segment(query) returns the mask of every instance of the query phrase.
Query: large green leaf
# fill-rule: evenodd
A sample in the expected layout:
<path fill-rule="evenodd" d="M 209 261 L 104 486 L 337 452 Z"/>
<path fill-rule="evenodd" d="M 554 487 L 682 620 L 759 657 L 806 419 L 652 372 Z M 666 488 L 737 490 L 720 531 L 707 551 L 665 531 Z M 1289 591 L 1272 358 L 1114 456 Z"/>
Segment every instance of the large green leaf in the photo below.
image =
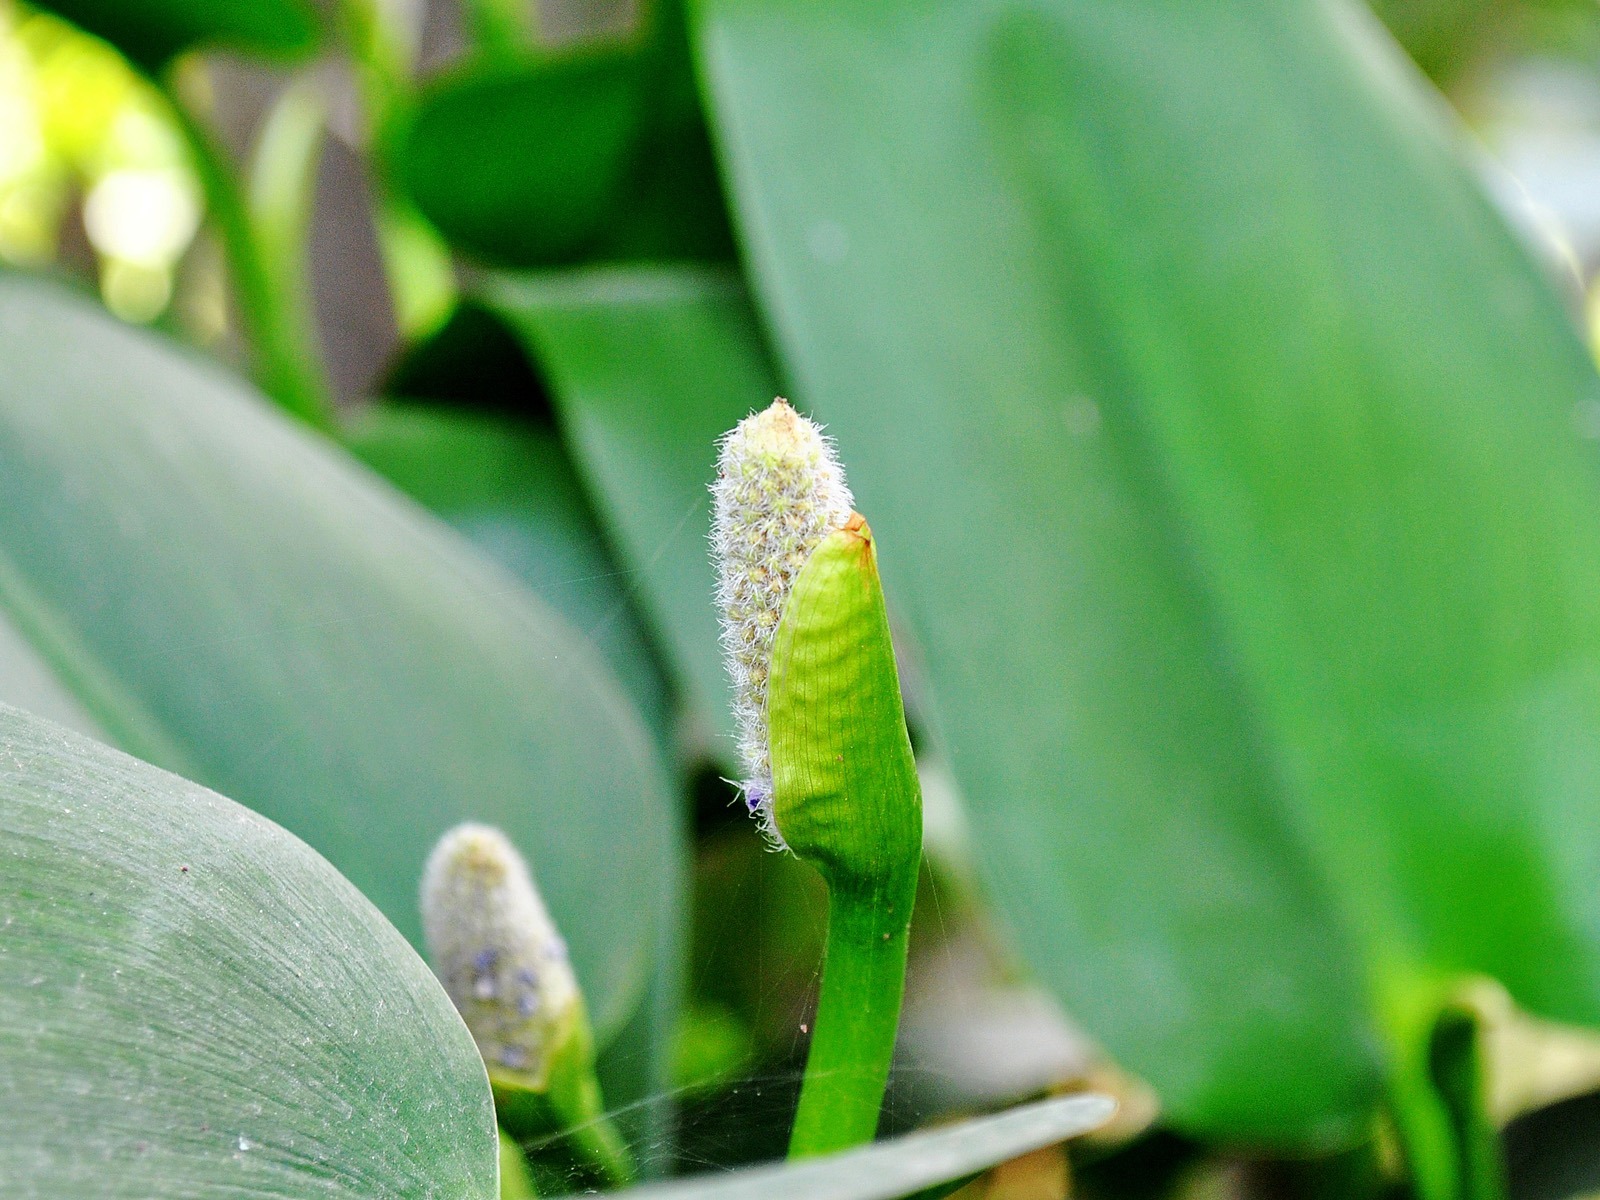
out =
<path fill-rule="evenodd" d="M 80 733 L 106 740 L 105 735 L 76 696 L 59 677 L 49 663 L 9 620 L 0 619 L 0 702 L 54 721 Z"/>
<path fill-rule="evenodd" d="M 1115 1102 L 1098 1094 L 1082 1094 L 1043 1101 L 1004 1112 L 822 1158 L 737 1171 L 712 1178 L 689 1179 L 615 1193 L 636 1200 L 892 1200 L 975 1174 L 1021 1155 L 1095 1130 L 1115 1113 Z"/>
<path fill-rule="evenodd" d="M 39 0 L 39 6 L 56 12 L 116 46 L 134 62 L 150 70 L 158 69 L 179 52 L 197 45 L 272 54 L 297 54 L 311 49 L 318 39 L 318 20 L 314 7 L 302 0 L 62 0 Z"/>
<path fill-rule="evenodd" d="M 0 1094 L 5 1097 L 4 1135 L 0 1137 L 0 1191 L 14 1198 L 239 1195 L 318 1197 L 339 1194 L 492 1199 L 497 1193 L 496 1128 L 487 1078 L 473 1041 L 428 969 L 389 922 L 320 856 L 278 827 L 216 794 L 14 709 L 0 707 Z"/>
<path fill-rule="evenodd" d="M 37 281 L 0 278 L 0 342 L 8 368 L 0 385 L 0 604 L 123 747 L 229 792 L 317 847 L 415 941 L 417 880 L 430 843 L 450 824 L 469 817 L 501 825 L 527 855 L 568 942 L 601 1031 L 614 1030 L 641 994 L 654 932 L 641 915 L 676 896 L 681 865 L 671 798 L 651 739 L 588 640 L 449 531 L 333 447 L 283 418 L 233 379 Z"/>
<path fill-rule="evenodd" d="M 1336 0 L 886 2 L 825 6 L 765 0 L 701 0 L 698 41 L 757 279 L 800 390 L 838 434 L 861 507 L 878 533 L 889 595 L 919 638 L 930 689 L 996 893 L 1038 970 L 1118 1057 L 1155 1082 L 1180 1125 L 1221 1135 L 1308 1139 L 1349 1124 L 1374 1095 L 1373 1044 L 1380 1033 L 1415 1055 L 1428 992 L 1460 971 L 1496 974 L 1532 1009 L 1571 1020 L 1600 1021 L 1600 491 L 1581 420 L 1598 401 L 1594 373 L 1556 300 L 1475 186 L 1419 82 L 1365 12 Z"/>
<path fill-rule="evenodd" d="M 712 598 L 715 583 L 706 542 L 717 439 L 753 409 L 765 406 L 779 390 L 763 339 L 742 287 L 732 275 L 712 268 L 676 267 L 591 270 L 579 273 L 491 277 L 483 297 L 518 332 L 548 379 L 565 431 L 617 546 L 638 583 L 641 597 L 695 712 L 716 733 L 722 756 L 731 756 L 731 715 Z"/>
<path fill-rule="evenodd" d="M 548 429 L 506 416 L 408 403 L 379 404 L 345 429 L 345 442 L 355 455 L 447 522 L 487 555 L 525 583 L 595 644 L 659 738 L 667 737 L 668 697 L 652 652 L 633 609 L 628 578 L 613 562 L 561 440 Z"/>

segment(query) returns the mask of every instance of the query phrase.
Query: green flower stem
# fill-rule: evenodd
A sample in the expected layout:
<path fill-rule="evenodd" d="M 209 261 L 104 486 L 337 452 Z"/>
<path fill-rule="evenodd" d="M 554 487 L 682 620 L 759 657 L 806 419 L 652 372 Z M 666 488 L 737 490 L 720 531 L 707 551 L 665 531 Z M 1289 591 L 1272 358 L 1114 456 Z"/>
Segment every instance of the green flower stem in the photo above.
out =
<path fill-rule="evenodd" d="M 310 324 L 309 307 L 304 295 L 285 283 L 302 277 L 298 270 L 274 272 L 228 158 L 210 131 L 193 114 L 175 87 L 173 68 L 169 67 L 159 82 L 173 116 L 188 145 L 212 217 L 223 243 L 243 331 L 251 352 L 256 381 L 285 408 L 321 429 L 332 427 L 332 406 Z"/>
<path fill-rule="evenodd" d="M 823 1154 L 871 1141 L 876 1133 L 903 997 L 909 926 L 921 856 L 921 794 L 906 726 L 873 539 L 864 521 L 858 515 L 822 540 L 796 578 L 774 641 L 768 703 L 775 830 L 798 856 L 815 865 L 829 885 L 829 924 L 815 1031 L 790 1146 L 790 1158 Z"/>
<path fill-rule="evenodd" d="M 635 1181 L 636 1169 L 632 1156 L 612 1121 L 597 1111 L 587 1119 L 569 1127 L 568 1138 L 576 1155 L 594 1171 L 605 1186 L 612 1188 L 623 1187 Z"/>
<path fill-rule="evenodd" d="M 611 1119 L 605 1113 L 599 1089 L 591 1069 L 575 1059 L 567 1066 L 557 1063 L 547 1091 L 534 1091 L 502 1076 L 490 1073 L 498 1114 L 503 1127 L 519 1140 L 532 1144 L 556 1143 L 596 1183 L 607 1188 L 619 1188 L 634 1182 L 638 1172 L 631 1154 Z"/>
<path fill-rule="evenodd" d="M 870 1142 L 875 1137 L 896 1035 L 904 987 L 910 918 L 917 883 L 915 868 L 867 894 L 843 887 L 830 887 L 827 942 L 813 1038 L 790 1144 L 790 1158 L 815 1156 Z"/>
<path fill-rule="evenodd" d="M 1507 1193 L 1506 1173 L 1497 1130 L 1488 1109 L 1481 1014 L 1468 1004 L 1450 1004 L 1438 1015 L 1428 1044 L 1429 1071 L 1434 1090 L 1443 1105 L 1451 1131 L 1461 1195 L 1464 1200 L 1505 1200 Z"/>
<path fill-rule="evenodd" d="M 1380 992 L 1392 1049 L 1388 1104 L 1417 1200 L 1506 1200 L 1505 1172 L 1496 1129 L 1487 1107 L 1486 1075 L 1482 1055 L 1482 1015 L 1473 1005 L 1470 992 L 1453 983 L 1393 970 L 1390 986 Z"/>

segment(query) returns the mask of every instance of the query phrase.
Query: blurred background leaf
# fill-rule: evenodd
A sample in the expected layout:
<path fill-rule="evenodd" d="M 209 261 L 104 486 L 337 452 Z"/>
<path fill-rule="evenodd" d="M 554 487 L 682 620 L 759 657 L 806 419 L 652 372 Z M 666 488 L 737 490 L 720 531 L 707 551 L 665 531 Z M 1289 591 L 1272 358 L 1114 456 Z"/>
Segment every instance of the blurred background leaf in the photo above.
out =
<path fill-rule="evenodd" d="M 417 882 L 425 853 L 444 828 L 467 817 L 501 825 L 526 853 L 566 937 L 603 1037 L 615 1032 L 641 999 L 657 935 L 655 913 L 678 905 L 681 854 L 668 783 L 652 738 L 595 650 L 577 630 L 335 449 L 289 425 L 231 379 L 97 313 L 54 288 L 11 278 L 0 283 L 0 340 L 11 368 L 0 390 L 0 600 L 103 727 L 128 749 L 223 787 L 310 840 L 415 939 Z"/>
<path fill-rule="evenodd" d="M 504 415 L 398 401 L 371 408 L 347 427 L 343 439 L 357 457 L 447 522 L 488 557 L 510 571 L 598 648 L 663 747 L 668 744 L 670 708 L 666 687 L 630 599 L 629 577 L 615 564 L 560 439 L 553 432 Z"/>
<path fill-rule="evenodd" d="M 1595 811 L 1600 495 L 1574 419 L 1597 401 L 1596 381 L 1565 314 L 1463 170 L 1450 133 L 1370 19 L 1345 5 L 985 4 L 797 9 L 763 0 L 707 0 L 697 5 L 699 42 L 760 292 L 802 396 L 830 422 L 880 540 L 888 586 L 919 640 L 938 727 L 968 801 L 988 880 L 1035 967 L 1118 1058 L 1155 1083 L 1179 1126 L 1213 1135 L 1318 1143 L 1353 1132 L 1376 1094 L 1375 1039 L 1416 1050 L 1419 995 L 1453 973 L 1490 972 L 1536 1011 L 1590 1023 L 1600 1017 Z"/>
<path fill-rule="evenodd" d="M 484 299 L 520 337 L 547 380 L 562 428 L 635 581 L 661 643 L 668 651 L 699 727 L 715 733 L 714 758 L 732 763 L 731 714 L 713 603 L 714 577 L 706 541 L 716 441 L 778 387 L 760 327 L 736 275 L 716 269 L 685 266 L 593 270 L 581 273 L 491 277 L 484 286 Z"/>
<path fill-rule="evenodd" d="M 517 267 L 558 264 L 578 259 L 731 259 L 733 246 L 711 147 L 695 89 L 680 0 L 655 0 L 633 35 L 589 40 L 554 51 L 533 44 L 476 56 L 429 86 L 396 149 L 399 174 L 421 211 L 462 249 L 488 262 Z"/>
<path fill-rule="evenodd" d="M 421 211 L 465 250 L 487 258 L 523 264 L 568 260 L 591 248 L 608 226 L 612 205 L 637 148 L 646 100 L 639 54 L 627 46 L 584 49 L 513 66 L 494 64 L 435 84 L 423 100 L 399 150 L 399 174 Z"/>

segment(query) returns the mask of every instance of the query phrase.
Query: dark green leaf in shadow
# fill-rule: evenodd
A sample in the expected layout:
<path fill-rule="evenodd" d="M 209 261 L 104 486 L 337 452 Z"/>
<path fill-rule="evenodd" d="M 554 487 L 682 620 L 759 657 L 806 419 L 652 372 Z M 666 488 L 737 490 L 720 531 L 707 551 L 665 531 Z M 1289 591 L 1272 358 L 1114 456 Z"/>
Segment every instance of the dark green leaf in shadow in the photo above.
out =
<path fill-rule="evenodd" d="M 305 0 L 39 0 L 38 6 L 57 13 L 116 46 L 136 64 L 153 73 L 179 52 L 196 46 L 275 55 L 301 54 L 313 48 L 319 37 L 319 22 L 314 8 Z"/>
<path fill-rule="evenodd" d="M 1084 1094 L 1047 1100 L 1003 1112 L 821 1158 L 742 1170 L 712 1177 L 694 1178 L 615 1193 L 631 1200 L 891 1200 L 976 1173 L 1029 1152 L 1093 1131 L 1112 1117 L 1116 1104 L 1104 1095 Z"/>
<path fill-rule="evenodd" d="M 885 3 L 821 8 L 761 0 L 701 0 L 697 37 L 758 280 L 799 390 L 839 436 L 861 507 L 878 533 L 888 587 L 921 645 L 931 698 L 997 894 L 1035 967 L 1117 1057 L 1156 1084 L 1180 1128 L 1241 1137 L 1314 1141 L 1354 1129 L 1375 1097 L 1377 1036 L 1419 1045 L 1430 1000 L 1455 973 L 1498 976 L 1528 1007 L 1562 1020 L 1600 1021 L 1600 821 L 1600 493 L 1581 425 L 1600 389 L 1565 314 L 1475 184 L 1417 79 L 1360 5 L 1304 3 Z"/>
<path fill-rule="evenodd" d="M 639 141 L 643 120 L 642 70 L 638 52 L 626 43 L 552 56 L 531 57 L 525 62 L 474 65 L 434 83 L 421 98 L 398 144 L 395 170 L 419 209 L 462 249 L 492 261 L 526 265 L 569 260 L 586 250 L 602 235 Z"/>
<path fill-rule="evenodd" d="M 590 642 L 511 578 L 339 450 L 283 418 L 237 381 L 47 285 L 14 276 L 0 278 L 0 342 L 8 368 L 0 382 L 0 603 L 109 734 L 127 749 L 227 791 L 307 839 L 416 941 L 416 890 L 424 855 L 446 827 L 469 817 L 500 826 L 527 855 L 572 954 L 603 1041 L 643 994 L 655 933 L 643 915 L 676 898 L 681 865 L 671 794 L 652 739 Z"/>
<path fill-rule="evenodd" d="M 0 707 L 0 1094 L 5 1097 L 4 1136 L 0 1136 L 0 1191 L 17 1198 L 249 1195 L 312 1198 L 338 1193 L 494 1200 L 497 1177 L 494 1114 L 482 1060 L 453 1007 L 422 961 L 378 911 L 314 851 L 270 822 L 207 790 L 17 710 Z"/>
<path fill-rule="evenodd" d="M 510 267 L 544 266 L 576 260 L 731 259 L 735 253 L 727 211 L 692 70 L 680 0 L 658 0 L 635 38 L 600 42 L 556 55 L 529 46 L 518 55 L 482 55 L 429 87 L 400 138 L 395 158 L 399 176 L 421 210 L 460 248 L 487 261 Z"/>
<path fill-rule="evenodd" d="M 725 759 L 731 750 L 731 716 L 713 599 L 714 577 L 706 543 L 716 440 L 746 414 L 769 403 L 778 387 L 760 329 L 737 278 L 713 268 L 598 269 L 571 275 L 494 276 L 484 287 L 484 298 L 514 329 L 544 372 L 570 444 L 619 551 L 638 584 L 640 596 L 694 711 L 719 736 L 719 752 Z"/>

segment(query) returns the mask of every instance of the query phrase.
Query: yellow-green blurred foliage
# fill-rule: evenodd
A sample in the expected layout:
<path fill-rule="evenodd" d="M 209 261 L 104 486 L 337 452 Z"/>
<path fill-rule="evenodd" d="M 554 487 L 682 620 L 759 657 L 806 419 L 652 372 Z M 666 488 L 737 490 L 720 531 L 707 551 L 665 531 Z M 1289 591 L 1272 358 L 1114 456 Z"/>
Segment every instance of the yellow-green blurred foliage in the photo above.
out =
<path fill-rule="evenodd" d="M 202 214 L 201 194 L 182 141 L 157 90 L 129 67 L 115 50 L 52 17 L 0 0 L 0 259 L 24 265 L 44 264 L 55 258 L 64 224 L 79 203 L 83 228 L 97 260 L 101 290 L 108 307 L 128 320 L 149 321 L 162 314 L 171 299 L 174 268 L 193 240 Z"/>

